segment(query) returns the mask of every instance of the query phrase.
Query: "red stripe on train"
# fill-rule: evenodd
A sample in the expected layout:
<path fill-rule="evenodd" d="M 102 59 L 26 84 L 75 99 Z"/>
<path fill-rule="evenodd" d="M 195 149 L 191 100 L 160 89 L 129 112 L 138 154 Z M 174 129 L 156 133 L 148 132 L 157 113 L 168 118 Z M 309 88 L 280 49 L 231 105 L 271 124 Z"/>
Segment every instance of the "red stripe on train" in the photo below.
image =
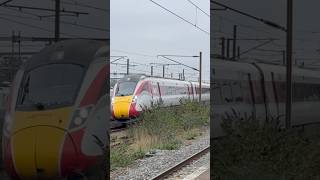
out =
<path fill-rule="evenodd" d="M 97 101 L 101 93 L 101 88 L 103 85 L 103 83 L 107 83 L 106 82 L 107 66 L 104 66 L 98 73 L 96 77 L 91 84 L 86 93 L 83 99 L 80 104 L 80 107 L 92 104 L 96 104 Z"/>

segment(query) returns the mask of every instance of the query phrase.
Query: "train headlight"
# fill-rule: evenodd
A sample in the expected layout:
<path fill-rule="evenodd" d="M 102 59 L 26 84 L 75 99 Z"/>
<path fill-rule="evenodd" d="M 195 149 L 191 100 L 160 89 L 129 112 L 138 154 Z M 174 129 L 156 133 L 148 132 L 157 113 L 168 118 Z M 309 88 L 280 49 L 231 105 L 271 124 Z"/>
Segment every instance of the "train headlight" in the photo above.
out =
<path fill-rule="evenodd" d="M 89 116 L 90 113 L 93 108 L 93 106 L 88 106 L 80 108 L 75 111 L 73 116 L 72 121 L 69 127 L 70 130 L 77 128 L 84 125 Z"/>
<path fill-rule="evenodd" d="M 89 113 L 87 108 L 81 108 L 79 114 L 81 118 L 87 118 Z"/>
<path fill-rule="evenodd" d="M 79 126 L 80 125 L 82 124 L 83 120 L 82 118 L 78 117 L 76 117 L 74 121 L 74 124 Z"/>
<path fill-rule="evenodd" d="M 111 104 L 114 104 L 114 97 L 112 97 L 111 100 Z"/>
<path fill-rule="evenodd" d="M 136 103 L 138 98 L 137 96 L 134 96 L 132 100 L 132 103 Z"/>

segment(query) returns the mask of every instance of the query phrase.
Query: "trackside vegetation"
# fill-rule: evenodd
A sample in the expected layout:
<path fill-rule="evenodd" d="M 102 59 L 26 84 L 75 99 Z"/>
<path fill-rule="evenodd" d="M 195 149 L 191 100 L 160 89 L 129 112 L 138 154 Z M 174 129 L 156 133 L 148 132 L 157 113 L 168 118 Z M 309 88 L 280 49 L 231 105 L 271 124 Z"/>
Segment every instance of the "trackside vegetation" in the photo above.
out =
<path fill-rule="evenodd" d="M 300 127 L 296 127 L 286 130 L 280 128 L 278 120 L 275 118 L 267 122 L 259 121 L 250 117 L 242 118 L 234 110 L 233 114 L 226 116 L 223 126 L 226 133 L 226 137 L 215 140 L 212 144 L 211 165 L 213 173 L 211 175 L 213 179 L 230 179 L 234 180 L 241 179 L 267 179 L 295 180 L 310 179 L 320 179 L 320 138 L 318 130 L 320 126 Z"/>
<path fill-rule="evenodd" d="M 208 129 L 209 125 L 209 106 L 201 103 L 189 101 L 185 101 L 179 106 L 174 106 L 166 108 L 163 108 L 158 105 L 154 105 L 151 109 L 146 110 L 136 123 L 130 126 L 126 132 L 127 138 L 132 140 L 131 143 L 124 143 L 111 149 L 111 169 L 128 166 L 135 160 L 142 158 L 153 153 L 157 150 L 173 150 L 178 148 L 189 140 L 194 139 L 199 136 L 204 132 L 204 129 Z"/>

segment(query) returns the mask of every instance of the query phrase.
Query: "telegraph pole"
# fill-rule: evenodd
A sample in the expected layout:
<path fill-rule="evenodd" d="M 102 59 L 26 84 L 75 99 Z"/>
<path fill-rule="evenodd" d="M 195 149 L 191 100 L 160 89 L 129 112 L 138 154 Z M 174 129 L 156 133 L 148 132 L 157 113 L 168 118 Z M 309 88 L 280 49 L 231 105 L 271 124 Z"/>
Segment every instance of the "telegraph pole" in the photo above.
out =
<path fill-rule="evenodd" d="M 200 52 L 199 59 L 200 60 L 199 65 L 199 91 L 200 89 L 199 96 L 199 102 L 201 102 L 202 88 L 202 52 Z"/>
<path fill-rule="evenodd" d="M 227 50 L 226 54 L 228 60 L 230 56 L 230 40 L 232 40 L 228 38 L 227 41 L 227 49 L 226 52 Z"/>
<path fill-rule="evenodd" d="M 153 76 L 153 66 L 151 66 L 151 76 Z"/>
<path fill-rule="evenodd" d="M 13 65 L 15 50 L 14 52 L 15 46 L 15 31 L 12 31 L 12 44 L 11 48 L 12 52 L 10 61 L 8 62 L 9 64 L 10 69 L 9 72 L 10 70 L 9 74 L 10 73 L 9 77 L 10 75 L 10 80 L 13 81 L 14 76 L 13 69 Z"/>
<path fill-rule="evenodd" d="M 130 64 L 129 63 L 129 59 L 127 59 L 127 75 L 129 75 L 129 68 Z"/>
<path fill-rule="evenodd" d="M 286 65 L 286 51 L 284 50 L 282 51 L 283 61 L 283 65 Z"/>
<path fill-rule="evenodd" d="M 183 68 L 182 75 L 182 79 L 185 80 L 185 77 L 184 70 Z"/>
<path fill-rule="evenodd" d="M 60 35 L 60 0 L 55 0 L 55 40 L 56 42 L 59 41 Z"/>
<path fill-rule="evenodd" d="M 225 57 L 225 39 L 223 36 L 221 39 L 221 55 L 224 59 Z"/>
<path fill-rule="evenodd" d="M 163 79 L 165 76 L 165 65 L 163 65 Z"/>
<path fill-rule="evenodd" d="M 236 42 L 237 36 L 237 25 L 234 25 L 233 28 L 233 59 L 235 62 L 236 56 L 236 50 L 237 44 L 236 46 L 237 40 Z"/>
<path fill-rule="evenodd" d="M 286 61 L 287 68 L 286 77 L 287 81 L 287 85 L 286 89 L 287 89 L 286 108 L 286 120 L 285 125 L 287 129 L 291 127 L 291 123 L 292 105 L 292 43 L 293 29 L 292 31 L 293 23 L 293 0 L 287 0 L 287 40 L 286 38 L 287 48 L 286 52 L 287 56 L 287 63 Z"/>
<path fill-rule="evenodd" d="M 18 51 L 19 57 L 19 61 L 21 61 L 21 33 L 19 30 L 18 37 Z"/>

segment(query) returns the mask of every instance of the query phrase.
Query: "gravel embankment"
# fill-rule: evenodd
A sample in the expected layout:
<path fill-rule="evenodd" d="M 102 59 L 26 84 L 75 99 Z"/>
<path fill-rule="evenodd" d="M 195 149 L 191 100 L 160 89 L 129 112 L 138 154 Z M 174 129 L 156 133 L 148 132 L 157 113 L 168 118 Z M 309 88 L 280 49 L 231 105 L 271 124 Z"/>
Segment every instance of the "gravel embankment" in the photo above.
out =
<path fill-rule="evenodd" d="M 134 180 L 132 179 L 138 180 L 142 180 L 149 179 L 180 162 L 185 159 L 198 152 L 206 147 L 210 144 L 209 132 L 206 132 L 204 135 L 194 140 L 188 145 L 183 145 L 180 149 L 176 150 L 156 150 L 156 153 L 152 157 L 148 157 L 140 160 L 137 160 L 134 164 L 127 168 L 123 168 L 122 170 L 111 172 L 111 179 L 120 180 L 128 180 L 126 179 Z M 204 158 L 203 161 L 208 161 L 209 164 L 209 158 Z M 203 164 L 201 161 L 202 157 L 198 163 Z M 189 174 L 191 173 L 193 172 L 189 172 Z"/>

